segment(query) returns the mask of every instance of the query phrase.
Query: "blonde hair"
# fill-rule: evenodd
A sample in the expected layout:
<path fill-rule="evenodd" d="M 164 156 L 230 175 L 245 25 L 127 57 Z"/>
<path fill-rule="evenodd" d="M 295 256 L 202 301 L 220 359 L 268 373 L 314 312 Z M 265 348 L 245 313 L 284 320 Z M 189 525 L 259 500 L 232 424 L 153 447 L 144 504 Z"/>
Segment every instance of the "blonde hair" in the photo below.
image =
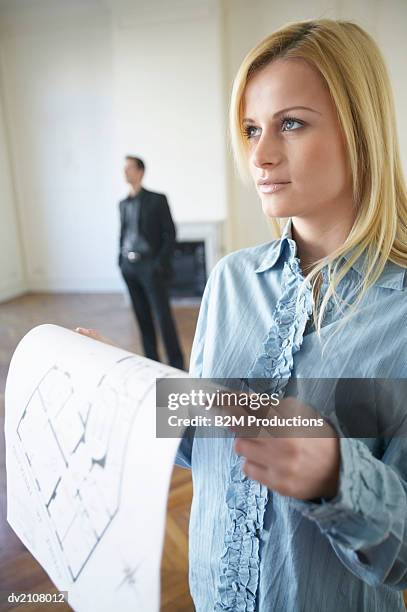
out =
<path fill-rule="evenodd" d="M 391 85 L 382 55 L 373 39 L 360 27 L 353 22 L 322 19 L 288 24 L 261 41 L 243 60 L 234 82 L 231 99 L 230 116 L 231 141 L 236 163 L 243 177 L 248 177 L 247 142 L 242 126 L 243 98 L 246 85 L 253 74 L 277 58 L 296 58 L 305 60 L 318 71 L 326 83 L 336 108 L 346 144 L 352 175 L 354 200 L 357 205 L 357 215 L 353 226 L 344 244 L 324 260 L 319 260 L 304 281 L 311 283 L 316 299 L 314 307 L 314 322 L 319 335 L 327 303 L 331 296 L 339 304 L 336 288 L 351 267 L 365 253 L 363 274 L 356 288 L 356 298 L 352 304 L 352 312 L 356 309 L 370 287 L 380 276 L 388 260 L 407 268 L 407 193 L 401 166 Z M 323 267 L 327 267 L 329 284 L 324 296 L 318 293 Z M 274 219 L 273 228 L 281 235 L 281 222 Z M 342 258 L 346 253 L 348 257 L 344 264 Z"/>

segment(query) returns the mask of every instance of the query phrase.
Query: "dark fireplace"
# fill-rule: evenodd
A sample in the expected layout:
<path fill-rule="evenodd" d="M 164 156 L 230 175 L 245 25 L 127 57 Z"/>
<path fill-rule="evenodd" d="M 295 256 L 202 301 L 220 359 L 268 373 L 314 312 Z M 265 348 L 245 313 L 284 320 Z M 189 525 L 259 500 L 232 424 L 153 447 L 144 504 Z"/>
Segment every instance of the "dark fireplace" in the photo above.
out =
<path fill-rule="evenodd" d="M 170 283 L 170 296 L 174 298 L 194 298 L 201 297 L 205 288 L 206 280 L 205 247 L 204 241 L 181 241 L 176 243 L 173 260 L 173 269 L 174 273 Z"/>

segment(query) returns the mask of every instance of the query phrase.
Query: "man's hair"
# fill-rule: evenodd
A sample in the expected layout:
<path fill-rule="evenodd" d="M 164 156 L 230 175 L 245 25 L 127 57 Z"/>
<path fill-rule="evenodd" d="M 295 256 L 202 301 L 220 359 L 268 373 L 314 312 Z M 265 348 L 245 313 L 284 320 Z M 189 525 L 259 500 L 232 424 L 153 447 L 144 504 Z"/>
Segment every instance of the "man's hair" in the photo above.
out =
<path fill-rule="evenodd" d="M 141 158 L 135 156 L 129 155 L 128 155 L 124 158 L 127 160 L 129 160 L 133 162 L 138 168 L 144 172 L 145 170 L 145 164 Z"/>

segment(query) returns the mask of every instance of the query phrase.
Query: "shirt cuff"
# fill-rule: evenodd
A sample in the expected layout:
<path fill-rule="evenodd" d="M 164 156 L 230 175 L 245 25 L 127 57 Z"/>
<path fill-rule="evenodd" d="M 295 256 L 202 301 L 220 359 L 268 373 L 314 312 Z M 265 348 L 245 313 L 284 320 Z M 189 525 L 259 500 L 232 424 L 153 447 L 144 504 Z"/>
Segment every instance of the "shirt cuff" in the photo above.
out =
<path fill-rule="evenodd" d="M 334 538 L 337 542 L 355 551 L 370 546 L 377 544 L 387 537 L 392 523 L 390 510 L 383 500 L 384 491 L 388 489 L 386 479 L 388 467 L 378 460 L 374 458 L 365 444 L 359 440 L 347 438 L 340 438 L 340 448 L 341 460 L 338 491 L 337 495 L 330 500 L 322 499 L 319 504 L 312 501 L 299 501 L 299 509 L 303 515 L 316 522 L 323 533 Z"/>

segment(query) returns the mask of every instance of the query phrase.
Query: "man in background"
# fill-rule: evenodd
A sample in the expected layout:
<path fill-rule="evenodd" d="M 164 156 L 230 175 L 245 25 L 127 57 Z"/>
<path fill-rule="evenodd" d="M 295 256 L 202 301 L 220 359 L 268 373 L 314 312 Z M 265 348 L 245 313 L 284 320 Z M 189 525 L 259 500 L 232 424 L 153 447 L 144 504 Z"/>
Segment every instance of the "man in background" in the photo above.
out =
<path fill-rule="evenodd" d="M 124 175 L 131 188 L 128 197 L 120 202 L 120 215 L 121 223 L 119 265 L 124 279 L 128 288 L 133 308 L 141 333 L 145 356 L 159 362 L 153 315 L 157 318 L 170 366 L 184 369 L 183 357 L 169 303 L 168 290 L 168 281 L 171 274 L 171 260 L 174 248 L 176 234 L 167 199 L 165 195 L 149 191 L 142 187 L 145 165 L 140 158 L 128 155 L 125 159 Z"/>

